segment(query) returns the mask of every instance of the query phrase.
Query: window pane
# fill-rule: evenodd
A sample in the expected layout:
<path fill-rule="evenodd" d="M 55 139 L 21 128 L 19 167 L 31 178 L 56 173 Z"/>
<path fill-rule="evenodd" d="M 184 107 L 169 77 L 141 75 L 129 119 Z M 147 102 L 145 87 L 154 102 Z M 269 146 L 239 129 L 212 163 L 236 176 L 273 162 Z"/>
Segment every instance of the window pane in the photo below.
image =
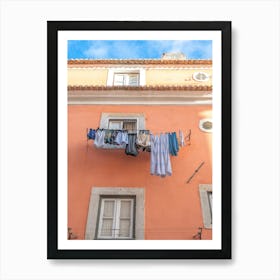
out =
<path fill-rule="evenodd" d="M 122 121 L 109 121 L 109 129 L 122 129 Z"/>
<path fill-rule="evenodd" d="M 132 120 L 133 121 L 126 120 L 124 121 L 123 122 L 123 129 L 130 130 L 135 130 L 136 128 L 136 121 Z"/>
<path fill-rule="evenodd" d="M 115 201 L 111 201 L 105 200 L 104 203 L 103 217 L 105 218 L 107 217 L 111 218 L 115 215 L 114 214 Z"/>
<path fill-rule="evenodd" d="M 103 219 L 101 231 L 101 236 L 107 237 L 111 237 L 112 235 L 112 231 L 113 219 L 109 219 L 105 218 L 107 219 Z"/>
<path fill-rule="evenodd" d="M 114 85 L 124 85 L 124 78 L 125 78 L 123 74 L 115 74 L 114 77 Z"/>
<path fill-rule="evenodd" d="M 119 238 L 120 237 L 130 237 L 130 219 L 121 219 L 120 222 Z"/>
<path fill-rule="evenodd" d="M 131 213 L 131 205 L 132 201 L 121 201 L 120 216 L 120 218 L 132 218 L 130 217 Z"/>
<path fill-rule="evenodd" d="M 138 83 L 138 79 L 139 75 L 137 74 L 130 74 L 128 78 L 128 85 L 132 86 L 136 86 L 140 83 Z"/>

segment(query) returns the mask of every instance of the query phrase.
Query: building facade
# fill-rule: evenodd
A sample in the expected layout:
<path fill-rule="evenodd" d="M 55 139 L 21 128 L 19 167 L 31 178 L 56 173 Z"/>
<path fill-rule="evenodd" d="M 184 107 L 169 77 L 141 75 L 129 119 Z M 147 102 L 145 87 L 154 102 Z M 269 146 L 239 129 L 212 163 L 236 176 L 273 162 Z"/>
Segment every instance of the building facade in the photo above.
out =
<path fill-rule="evenodd" d="M 161 59 L 125 60 L 68 60 L 68 225 L 76 239 L 131 239 L 172 240 L 211 239 L 212 235 L 212 67 L 212 60 L 190 60 L 181 54 L 164 54 Z M 106 143 L 98 147 L 95 142 L 87 136 L 91 128 L 95 130 L 136 132 L 136 138 L 142 131 L 158 136 L 175 132 L 179 148 L 177 155 L 169 155 L 172 172 L 163 177 L 151 173 L 151 147 L 139 149 L 135 155 L 126 154 L 126 144 Z"/>

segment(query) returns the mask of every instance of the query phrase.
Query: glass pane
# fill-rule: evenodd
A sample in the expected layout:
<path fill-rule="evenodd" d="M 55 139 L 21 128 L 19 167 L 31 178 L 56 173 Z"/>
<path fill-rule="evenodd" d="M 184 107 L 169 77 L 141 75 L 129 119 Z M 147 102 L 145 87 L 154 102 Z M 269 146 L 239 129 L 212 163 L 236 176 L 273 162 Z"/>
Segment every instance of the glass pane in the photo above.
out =
<path fill-rule="evenodd" d="M 125 120 L 124 122 L 123 120 L 123 129 L 130 130 L 135 130 L 136 128 L 136 121 L 129 121 Z"/>
<path fill-rule="evenodd" d="M 120 237 L 131 237 L 130 234 L 130 220 L 128 219 L 121 219 L 120 222 L 119 238 Z"/>
<path fill-rule="evenodd" d="M 122 74 L 115 74 L 114 77 L 114 85 L 124 85 L 124 75 Z"/>
<path fill-rule="evenodd" d="M 112 236 L 112 231 L 113 219 L 103 219 L 101 231 L 101 236 L 110 237 Z"/>
<path fill-rule="evenodd" d="M 121 201 L 120 216 L 120 218 L 129 218 L 130 220 L 131 216 L 130 218 L 131 212 L 131 205 L 132 201 Z"/>
<path fill-rule="evenodd" d="M 115 201 L 104 200 L 104 204 L 103 217 L 107 218 L 106 217 L 112 218 L 114 214 Z"/>
<path fill-rule="evenodd" d="M 109 121 L 109 129 L 122 129 L 122 121 Z"/>
<path fill-rule="evenodd" d="M 128 81 L 128 85 L 133 86 L 137 86 L 138 84 L 138 74 L 129 74 Z"/>

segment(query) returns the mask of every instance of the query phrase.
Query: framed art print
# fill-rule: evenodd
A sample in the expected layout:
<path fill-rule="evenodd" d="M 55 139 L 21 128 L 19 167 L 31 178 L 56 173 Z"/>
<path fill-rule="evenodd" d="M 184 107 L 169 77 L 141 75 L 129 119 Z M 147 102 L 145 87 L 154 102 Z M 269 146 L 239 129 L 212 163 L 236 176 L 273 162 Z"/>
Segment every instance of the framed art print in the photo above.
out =
<path fill-rule="evenodd" d="M 48 31 L 48 227 L 48 259 L 231 259 L 231 22 L 222 21 L 210 22 L 163 22 L 135 21 L 49 21 L 47 25 Z"/>

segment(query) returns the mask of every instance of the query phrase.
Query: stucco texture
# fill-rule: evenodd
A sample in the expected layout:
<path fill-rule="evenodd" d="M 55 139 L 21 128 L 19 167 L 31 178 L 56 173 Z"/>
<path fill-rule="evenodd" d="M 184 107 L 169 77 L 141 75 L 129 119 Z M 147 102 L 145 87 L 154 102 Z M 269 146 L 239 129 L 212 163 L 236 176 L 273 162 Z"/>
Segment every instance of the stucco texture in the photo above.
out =
<path fill-rule="evenodd" d="M 192 239 L 197 232 L 199 227 L 203 227 L 203 223 L 199 193 L 199 184 L 212 184 L 212 133 L 202 132 L 199 128 L 199 120 L 205 118 L 211 118 L 212 106 L 179 106 L 172 105 L 144 106 L 134 105 L 130 106 L 102 105 L 68 105 L 68 225 L 79 239 L 84 239 L 87 219 L 90 195 L 92 187 L 138 187 L 145 189 L 145 200 L 144 235 L 145 239 Z M 186 133 L 191 128 L 191 143 L 179 150 L 178 156 L 171 156 L 173 175 L 163 178 L 150 174 L 150 153 L 141 151 L 137 157 L 127 156 L 123 150 L 110 150 L 94 148 L 92 140 L 87 141 L 86 132 L 87 128 L 98 128 L 102 112 L 141 113 L 145 115 L 146 128 L 154 133 L 179 131 L 179 128 Z M 185 183 L 202 161 L 204 164 L 189 184 Z M 212 230 L 204 229 L 202 235 L 202 239 L 212 239 Z"/>

